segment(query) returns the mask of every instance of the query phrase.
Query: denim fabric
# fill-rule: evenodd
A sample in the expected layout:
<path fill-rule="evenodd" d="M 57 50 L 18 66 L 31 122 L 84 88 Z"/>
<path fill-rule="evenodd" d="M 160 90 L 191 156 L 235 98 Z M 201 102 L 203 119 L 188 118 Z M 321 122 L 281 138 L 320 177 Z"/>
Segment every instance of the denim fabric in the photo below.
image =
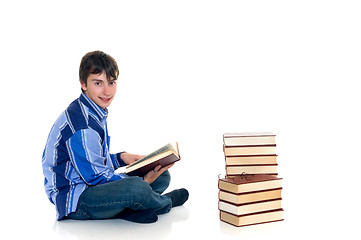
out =
<path fill-rule="evenodd" d="M 127 218 L 123 215 L 134 212 L 145 212 L 147 215 L 152 214 L 157 215 L 169 212 L 172 206 L 172 202 L 169 196 L 161 195 L 169 185 L 170 181 L 170 175 L 168 170 L 161 175 L 150 185 L 141 178 L 139 177 L 129 177 L 116 181 L 95 186 L 88 187 L 80 196 L 76 211 L 68 215 L 68 218 L 82 220 L 93 219 Z M 143 220 L 139 219 L 140 223 Z"/>

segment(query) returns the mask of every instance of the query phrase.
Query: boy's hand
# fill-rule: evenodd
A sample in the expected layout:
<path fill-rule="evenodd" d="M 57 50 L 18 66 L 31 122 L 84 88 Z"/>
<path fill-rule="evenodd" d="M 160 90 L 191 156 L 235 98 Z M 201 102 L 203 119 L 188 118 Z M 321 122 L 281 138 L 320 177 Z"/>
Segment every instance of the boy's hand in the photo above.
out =
<path fill-rule="evenodd" d="M 159 176 L 167 170 L 174 165 L 174 164 L 175 163 L 171 164 L 162 168 L 161 165 L 156 166 L 154 169 L 147 173 L 144 177 L 144 181 L 148 182 L 150 184 L 156 180 Z"/>
<path fill-rule="evenodd" d="M 146 155 L 140 155 L 124 152 L 122 153 L 121 154 L 121 158 L 125 164 L 126 163 L 127 165 L 131 164 L 145 156 Z"/>

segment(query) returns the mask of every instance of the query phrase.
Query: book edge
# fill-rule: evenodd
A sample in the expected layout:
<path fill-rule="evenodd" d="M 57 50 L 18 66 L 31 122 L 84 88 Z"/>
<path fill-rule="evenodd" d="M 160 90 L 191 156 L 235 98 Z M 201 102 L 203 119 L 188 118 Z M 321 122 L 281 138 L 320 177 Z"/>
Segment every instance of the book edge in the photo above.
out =
<path fill-rule="evenodd" d="M 238 137 L 239 138 L 256 137 L 263 137 L 276 136 L 276 134 L 272 132 L 258 132 L 260 133 L 254 132 L 244 132 L 242 133 L 224 133 L 223 136 L 225 138 L 234 138 Z"/>
<path fill-rule="evenodd" d="M 242 182 L 236 182 L 232 179 L 234 178 L 222 178 L 218 180 L 221 181 L 222 181 L 236 185 L 250 184 L 251 183 L 264 182 L 269 181 L 282 180 L 283 178 L 276 177 L 265 174 L 255 174 L 253 175 L 268 177 L 272 177 L 272 179 L 263 179 L 255 181 L 254 180 L 252 181 L 253 180 Z"/>

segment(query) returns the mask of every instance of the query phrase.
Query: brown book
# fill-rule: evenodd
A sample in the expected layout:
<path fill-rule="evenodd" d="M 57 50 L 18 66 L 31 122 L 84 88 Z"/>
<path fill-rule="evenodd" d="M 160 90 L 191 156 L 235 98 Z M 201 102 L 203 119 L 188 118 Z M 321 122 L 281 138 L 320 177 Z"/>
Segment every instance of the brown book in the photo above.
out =
<path fill-rule="evenodd" d="M 227 146 L 238 146 L 257 145 L 275 145 L 276 143 L 275 138 L 275 134 L 270 132 L 261 132 L 257 133 L 225 133 L 223 136 L 224 145 Z"/>
<path fill-rule="evenodd" d="M 272 164 L 270 165 L 252 165 L 232 166 L 226 166 L 226 170 L 227 176 L 232 175 L 240 175 L 245 172 L 245 173 L 250 174 L 266 174 L 277 175 L 278 173 L 277 169 L 278 165 L 276 164 Z"/>
<path fill-rule="evenodd" d="M 243 215 L 236 215 L 222 211 L 220 211 L 220 219 L 225 222 L 233 225 L 238 227 L 252 225 L 266 223 L 285 220 L 283 218 L 283 209 L 277 209 L 275 210 L 267 211 L 265 212 L 255 213 Z"/>
<path fill-rule="evenodd" d="M 143 176 L 153 169 L 160 164 L 163 168 L 164 167 L 180 160 L 178 145 L 177 142 L 174 146 L 170 143 L 153 152 L 133 163 L 125 167 L 125 169 L 124 173 L 130 176 Z"/>
<path fill-rule="evenodd" d="M 231 156 L 250 156 L 269 155 L 276 155 L 276 145 L 267 145 L 247 146 L 228 146 L 224 145 L 224 153 L 226 157 Z"/>
<path fill-rule="evenodd" d="M 264 156 L 231 156 L 225 157 L 226 164 L 227 166 L 240 165 L 255 165 L 272 164 L 276 164 L 277 162 L 277 155 L 266 155 Z"/>
<path fill-rule="evenodd" d="M 239 176 L 243 174 L 228 175 L 230 174 L 226 175 L 226 177 L 231 178 L 239 177 Z M 278 177 L 278 174 L 253 174 L 256 175 L 267 175 L 271 176 Z"/>
<path fill-rule="evenodd" d="M 247 175 L 243 175 L 233 178 L 225 178 L 219 179 L 218 184 L 219 189 L 225 191 L 235 193 L 253 192 L 271 189 L 281 188 L 281 183 L 282 179 L 274 176 L 268 175 L 255 175 L 245 174 Z"/>
<path fill-rule="evenodd" d="M 281 198 L 281 194 L 282 188 L 278 188 L 276 189 L 266 190 L 253 192 L 241 193 L 237 194 L 220 190 L 219 193 L 219 199 L 223 201 L 238 204 L 256 202 L 274 199 L 278 199 Z"/>
<path fill-rule="evenodd" d="M 242 215 L 259 212 L 268 211 L 277 209 L 281 208 L 281 199 L 272 199 L 270 200 L 262 201 L 258 202 L 254 202 L 241 204 L 236 204 L 228 202 L 220 201 L 219 202 L 219 210 L 222 211 L 230 213 L 236 215 Z"/>

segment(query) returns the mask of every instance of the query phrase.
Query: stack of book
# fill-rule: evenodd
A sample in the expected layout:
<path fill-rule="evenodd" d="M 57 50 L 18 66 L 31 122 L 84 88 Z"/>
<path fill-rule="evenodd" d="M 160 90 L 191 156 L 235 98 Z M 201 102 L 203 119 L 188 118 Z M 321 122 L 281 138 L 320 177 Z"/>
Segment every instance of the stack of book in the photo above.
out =
<path fill-rule="evenodd" d="M 225 160 L 226 162 L 226 175 L 229 177 L 233 177 L 243 173 L 252 174 L 267 174 L 277 176 L 278 172 L 277 167 L 278 167 L 277 162 L 275 134 L 271 133 L 227 133 L 223 135 Z"/>
<path fill-rule="evenodd" d="M 281 182 L 282 178 L 275 177 L 271 175 L 251 175 L 246 174 L 232 178 L 227 178 L 219 179 L 218 185 L 219 189 L 219 200 L 220 220 L 239 227 L 244 226 L 265 223 L 279 221 L 283 221 L 283 210 L 281 207 Z"/>
<path fill-rule="evenodd" d="M 225 133 L 223 137 L 226 166 L 226 177 L 219 180 L 218 184 L 219 192 L 219 200 L 220 220 L 236 226 L 244 226 L 283 220 L 283 210 L 281 207 L 281 193 L 282 189 L 281 184 L 282 178 L 278 177 L 275 134 L 271 133 Z"/>

